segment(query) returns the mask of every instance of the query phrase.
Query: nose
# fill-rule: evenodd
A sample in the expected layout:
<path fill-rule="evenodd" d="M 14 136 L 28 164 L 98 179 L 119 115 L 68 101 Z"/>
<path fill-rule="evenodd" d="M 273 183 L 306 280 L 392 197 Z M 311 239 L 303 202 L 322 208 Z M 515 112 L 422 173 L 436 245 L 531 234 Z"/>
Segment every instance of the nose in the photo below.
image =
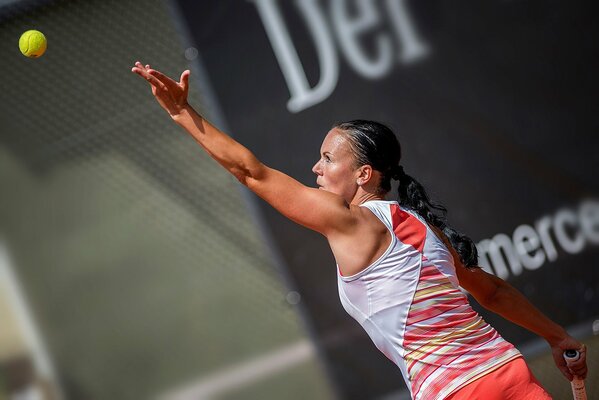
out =
<path fill-rule="evenodd" d="M 321 164 L 320 160 L 316 162 L 312 169 L 312 173 L 313 172 L 318 175 L 322 175 Z"/>

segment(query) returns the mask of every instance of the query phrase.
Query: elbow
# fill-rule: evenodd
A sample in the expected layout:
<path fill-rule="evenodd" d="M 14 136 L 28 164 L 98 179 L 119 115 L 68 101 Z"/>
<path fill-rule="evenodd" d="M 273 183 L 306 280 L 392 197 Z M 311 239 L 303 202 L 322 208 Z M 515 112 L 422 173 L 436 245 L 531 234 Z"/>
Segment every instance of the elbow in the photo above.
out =
<path fill-rule="evenodd" d="M 250 175 L 247 170 L 241 169 L 239 168 L 235 168 L 230 170 L 231 173 L 239 182 L 245 186 L 249 186 L 249 181 Z"/>
<path fill-rule="evenodd" d="M 480 300 L 477 299 L 481 305 L 488 310 L 496 312 L 501 312 L 512 306 L 511 301 L 512 297 L 510 287 L 506 285 L 498 285 L 495 290 L 489 293 Z"/>
<path fill-rule="evenodd" d="M 469 285 L 468 289 L 478 303 L 485 308 L 491 310 L 496 307 L 501 300 L 504 287 L 504 282 L 498 278 L 489 274 L 485 273 L 481 276 L 485 279 L 479 279 Z"/>
<path fill-rule="evenodd" d="M 251 189 L 253 184 L 258 182 L 264 179 L 266 174 L 266 169 L 264 165 L 260 163 L 250 166 L 243 164 L 238 165 L 230 170 L 230 171 L 239 182 L 245 186 Z"/>
<path fill-rule="evenodd" d="M 491 310 L 492 310 L 496 307 L 498 296 L 499 298 L 498 293 L 499 289 L 498 289 L 494 291 L 494 292 L 486 294 L 485 296 L 480 296 L 476 298 L 477 302 L 486 309 Z"/>
<path fill-rule="evenodd" d="M 499 278 L 485 271 L 481 268 L 467 268 L 460 265 L 456 270 L 460 284 L 476 301 L 479 304 L 485 308 L 490 309 L 499 300 L 501 289 L 504 286 L 505 282 Z"/>

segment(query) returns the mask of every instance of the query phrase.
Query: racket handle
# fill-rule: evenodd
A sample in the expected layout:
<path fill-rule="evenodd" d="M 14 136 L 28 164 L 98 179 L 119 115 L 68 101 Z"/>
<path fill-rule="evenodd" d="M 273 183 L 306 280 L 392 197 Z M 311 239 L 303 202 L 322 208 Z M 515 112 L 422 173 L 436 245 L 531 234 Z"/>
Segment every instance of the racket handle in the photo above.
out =
<path fill-rule="evenodd" d="M 584 380 L 578 379 L 576 376 L 571 382 L 571 386 L 574 400 L 587 400 L 586 390 L 585 389 Z M 567 365 L 570 366 L 572 362 L 574 362 L 578 360 L 580 356 L 579 352 L 576 350 L 566 350 L 563 355 Z"/>

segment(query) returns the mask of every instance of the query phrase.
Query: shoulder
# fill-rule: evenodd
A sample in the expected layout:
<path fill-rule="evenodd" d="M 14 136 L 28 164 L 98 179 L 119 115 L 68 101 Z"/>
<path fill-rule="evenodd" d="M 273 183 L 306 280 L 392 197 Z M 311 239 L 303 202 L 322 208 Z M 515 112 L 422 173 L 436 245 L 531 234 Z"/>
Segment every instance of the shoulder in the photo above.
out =
<path fill-rule="evenodd" d="M 335 234 L 339 234 L 343 236 L 350 235 L 362 235 L 374 232 L 378 233 L 382 231 L 386 231 L 390 226 L 391 216 L 390 208 L 388 202 L 371 201 L 360 205 L 354 204 L 347 205 L 346 211 L 338 214 L 339 218 L 336 225 Z"/>
<path fill-rule="evenodd" d="M 394 237 L 389 233 L 391 229 L 383 219 L 372 211 L 369 207 L 350 205 L 349 208 L 353 222 L 351 226 L 347 226 L 344 231 L 337 231 L 333 234 L 327 236 L 328 240 L 342 275 L 349 276 L 356 274 L 366 268 L 382 256 L 389 247 Z"/>
<path fill-rule="evenodd" d="M 354 220 L 358 222 L 361 227 L 368 229 L 379 231 L 388 229 L 392 227 L 392 208 L 393 202 L 383 201 L 369 201 L 371 202 L 364 203 L 360 205 L 350 206 L 350 211 L 354 216 Z"/>

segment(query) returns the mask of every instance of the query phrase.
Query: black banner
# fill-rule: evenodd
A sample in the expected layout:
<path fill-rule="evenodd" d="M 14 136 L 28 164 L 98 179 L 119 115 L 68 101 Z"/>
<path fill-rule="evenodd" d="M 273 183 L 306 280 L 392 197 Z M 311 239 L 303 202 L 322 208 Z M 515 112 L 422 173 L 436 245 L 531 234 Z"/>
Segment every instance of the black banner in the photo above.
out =
<path fill-rule="evenodd" d="M 316 186 L 311 167 L 318 160 L 321 141 L 334 122 L 359 118 L 376 120 L 391 125 L 403 146 L 405 171 L 422 182 L 433 197 L 448 207 L 450 223 L 479 243 L 482 264 L 523 291 L 531 301 L 559 323 L 568 326 L 597 317 L 599 310 L 599 205 L 592 200 L 599 191 L 598 125 L 596 115 L 598 26 L 588 3 L 539 0 L 517 1 L 491 1 L 389 0 L 383 1 L 303 0 L 200 1 L 178 0 L 231 134 L 255 153 L 264 163 L 283 171 L 310 186 Z M 287 221 L 261 200 L 256 199 L 309 315 L 311 325 L 342 396 L 349 399 L 376 398 L 404 387 L 398 369 L 376 350 L 359 327 L 342 309 L 337 298 L 335 263 L 323 237 Z M 483 315 L 510 341 L 520 345 L 533 338 L 531 334 L 484 311 Z"/>

